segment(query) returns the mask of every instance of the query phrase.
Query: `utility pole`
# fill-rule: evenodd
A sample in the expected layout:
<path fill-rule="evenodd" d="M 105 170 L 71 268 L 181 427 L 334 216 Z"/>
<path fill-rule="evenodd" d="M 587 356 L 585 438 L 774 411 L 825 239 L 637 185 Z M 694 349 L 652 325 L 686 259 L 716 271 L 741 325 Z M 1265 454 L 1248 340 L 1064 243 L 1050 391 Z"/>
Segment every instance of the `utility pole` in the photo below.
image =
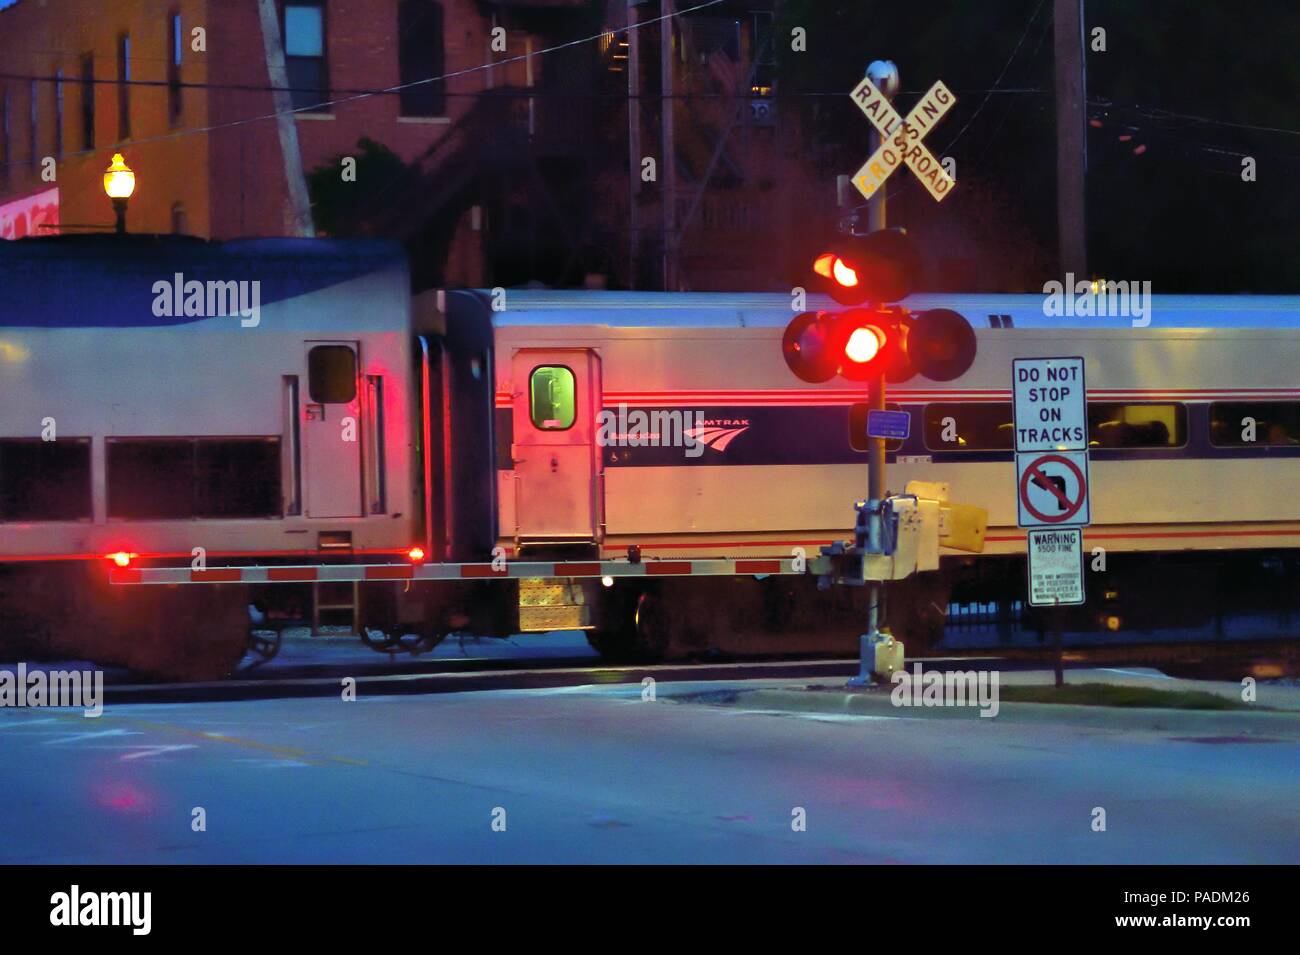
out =
<path fill-rule="evenodd" d="M 640 219 L 638 203 L 641 181 L 641 161 L 643 157 L 641 144 L 640 115 L 640 72 L 638 14 L 635 0 L 627 0 L 628 48 L 627 62 L 629 179 L 629 210 L 628 215 L 629 237 L 629 288 L 636 288 L 638 277 L 638 261 L 640 230 Z"/>
<path fill-rule="evenodd" d="M 1085 202 L 1086 176 L 1086 82 L 1084 58 L 1083 0 L 1054 0 L 1054 36 L 1057 157 L 1058 250 L 1061 271 L 1082 278 L 1087 277 Z"/>
<path fill-rule="evenodd" d="M 272 96 L 287 187 L 287 203 L 284 209 L 284 224 L 287 235 L 303 237 L 315 237 L 315 231 L 292 106 L 277 8 L 274 0 L 259 0 L 259 13 L 269 80 L 273 89 Z"/>
<path fill-rule="evenodd" d="M 660 160 L 663 187 L 663 282 L 665 291 L 675 291 L 677 287 L 676 209 L 676 183 L 673 94 L 674 89 L 673 22 L 676 13 L 675 0 L 661 0 L 661 77 L 662 155 Z"/>

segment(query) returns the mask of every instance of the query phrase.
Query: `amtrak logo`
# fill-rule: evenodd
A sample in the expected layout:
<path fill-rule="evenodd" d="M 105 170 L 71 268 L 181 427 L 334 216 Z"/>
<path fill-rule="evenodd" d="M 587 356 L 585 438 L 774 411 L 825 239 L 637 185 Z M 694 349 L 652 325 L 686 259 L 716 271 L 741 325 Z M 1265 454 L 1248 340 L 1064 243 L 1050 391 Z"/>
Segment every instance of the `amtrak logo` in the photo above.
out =
<path fill-rule="evenodd" d="M 702 457 L 706 448 L 721 454 L 738 437 L 750 428 L 749 418 L 708 418 L 702 410 L 660 409 L 648 411 L 641 409 L 629 409 L 621 403 L 616 410 L 604 409 L 598 413 L 596 443 L 603 448 L 674 447 L 683 449 L 686 457 L 692 459 Z M 619 461 L 618 452 L 611 452 L 610 463 Z"/>
<path fill-rule="evenodd" d="M 750 429 L 749 419 L 718 419 L 718 420 L 702 422 L 701 426 L 687 430 L 686 434 L 707 448 L 722 453 L 738 437 Z"/>

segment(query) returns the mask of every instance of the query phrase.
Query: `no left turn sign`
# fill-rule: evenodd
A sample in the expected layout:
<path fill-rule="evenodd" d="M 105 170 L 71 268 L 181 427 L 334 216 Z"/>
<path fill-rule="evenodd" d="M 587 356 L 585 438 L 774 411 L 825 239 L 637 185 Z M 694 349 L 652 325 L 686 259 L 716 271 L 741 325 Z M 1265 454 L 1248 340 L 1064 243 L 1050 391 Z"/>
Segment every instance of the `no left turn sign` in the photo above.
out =
<path fill-rule="evenodd" d="M 1017 457 L 1018 524 L 1022 527 L 1052 526 L 1065 524 L 1082 526 L 1090 523 L 1090 508 L 1088 496 L 1088 452 L 1064 452 L 1020 453 Z"/>

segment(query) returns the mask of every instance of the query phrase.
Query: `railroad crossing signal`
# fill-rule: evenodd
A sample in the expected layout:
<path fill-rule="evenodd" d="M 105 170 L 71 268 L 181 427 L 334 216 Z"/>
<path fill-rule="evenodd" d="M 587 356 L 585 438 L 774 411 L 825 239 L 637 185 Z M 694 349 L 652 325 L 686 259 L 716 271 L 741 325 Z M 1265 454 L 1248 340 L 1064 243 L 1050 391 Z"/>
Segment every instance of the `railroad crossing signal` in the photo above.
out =
<path fill-rule="evenodd" d="M 854 175 L 853 183 L 868 200 L 901 164 L 907 164 L 936 201 L 941 201 L 955 185 L 955 181 L 943 168 L 939 161 L 920 140 L 955 105 L 955 97 L 941 81 L 936 82 L 904 119 L 895 112 L 887 97 L 865 76 L 850 94 L 854 101 L 881 134 L 882 142 L 878 149 Z"/>
<path fill-rule="evenodd" d="M 906 381 L 918 373 L 935 381 L 950 381 L 967 372 L 976 355 L 976 334 L 963 316 L 950 310 L 936 309 L 913 314 L 900 307 L 886 308 L 854 308 L 834 312 L 822 311 L 801 313 L 793 318 L 784 331 L 781 348 L 788 366 L 800 379 L 812 383 L 826 382 L 838 374 L 849 381 L 869 381 L 881 375 L 894 383 Z"/>

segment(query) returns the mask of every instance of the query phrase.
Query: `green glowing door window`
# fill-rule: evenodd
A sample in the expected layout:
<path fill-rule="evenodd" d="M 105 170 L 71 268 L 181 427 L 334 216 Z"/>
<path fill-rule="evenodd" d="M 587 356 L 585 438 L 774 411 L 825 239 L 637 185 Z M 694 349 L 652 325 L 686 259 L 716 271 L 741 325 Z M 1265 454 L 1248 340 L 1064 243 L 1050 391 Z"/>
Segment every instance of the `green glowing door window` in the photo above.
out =
<path fill-rule="evenodd" d="M 530 378 L 530 415 L 533 425 L 540 430 L 566 430 L 574 424 L 576 412 L 575 378 L 573 372 L 565 366 L 539 366 L 532 371 Z"/>

